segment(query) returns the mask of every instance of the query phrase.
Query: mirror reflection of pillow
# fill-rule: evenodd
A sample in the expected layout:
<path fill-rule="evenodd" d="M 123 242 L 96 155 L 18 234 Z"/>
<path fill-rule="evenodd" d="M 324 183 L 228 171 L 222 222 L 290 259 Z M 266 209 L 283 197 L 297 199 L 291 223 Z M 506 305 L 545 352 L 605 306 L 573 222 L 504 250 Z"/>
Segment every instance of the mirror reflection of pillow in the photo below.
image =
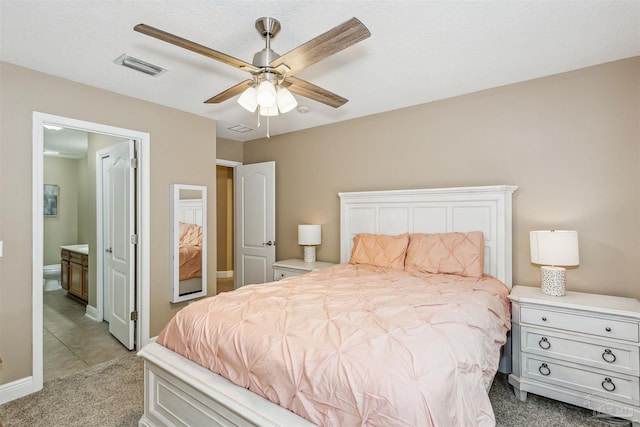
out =
<path fill-rule="evenodd" d="M 179 239 L 180 245 L 185 245 L 202 246 L 202 227 L 195 224 L 191 224 L 180 222 L 179 225 Z"/>

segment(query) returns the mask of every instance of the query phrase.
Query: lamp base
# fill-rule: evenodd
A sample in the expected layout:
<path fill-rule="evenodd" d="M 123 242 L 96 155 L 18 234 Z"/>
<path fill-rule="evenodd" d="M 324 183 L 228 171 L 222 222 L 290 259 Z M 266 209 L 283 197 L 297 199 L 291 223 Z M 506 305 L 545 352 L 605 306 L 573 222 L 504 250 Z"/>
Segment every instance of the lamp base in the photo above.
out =
<path fill-rule="evenodd" d="M 304 246 L 304 262 L 311 263 L 317 262 L 316 261 L 316 250 L 315 246 Z"/>
<path fill-rule="evenodd" d="M 541 290 L 543 294 L 554 296 L 562 296 L 566 295 L 566 269 L 562 267 L 542 266 L 541 269 Z"/>

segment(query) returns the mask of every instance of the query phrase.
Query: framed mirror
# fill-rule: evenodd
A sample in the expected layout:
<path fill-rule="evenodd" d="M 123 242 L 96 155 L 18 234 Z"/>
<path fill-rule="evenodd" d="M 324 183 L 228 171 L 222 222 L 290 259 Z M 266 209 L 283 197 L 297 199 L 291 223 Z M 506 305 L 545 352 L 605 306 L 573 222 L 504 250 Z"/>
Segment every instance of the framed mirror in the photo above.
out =
<path fill-rule="evenodd" d="M 175 303 L 207 296 L 207 237 L 206 186 L 178 184 L 171 184 L 171 290 L 170 301 Z"/>

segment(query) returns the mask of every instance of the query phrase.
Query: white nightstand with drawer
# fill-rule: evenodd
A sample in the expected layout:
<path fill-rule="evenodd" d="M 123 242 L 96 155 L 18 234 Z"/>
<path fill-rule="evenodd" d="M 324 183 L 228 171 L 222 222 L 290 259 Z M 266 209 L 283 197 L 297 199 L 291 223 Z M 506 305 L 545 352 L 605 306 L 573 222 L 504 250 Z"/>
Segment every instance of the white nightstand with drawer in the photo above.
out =
<path fill-rule="evenodd" d="M 289 277 L 296 276 L 316 270 L 330 267 L 336 265 L 335 263 L 321 262 L 307 263 L 300 259 L 290 259 L 279 261 L 273 264 L 274 282 Z"/>
<path fill-rule="evenodd" d="M 515 286 L 510 295 L 512 303 L 512 372 L 508 379 L 517 397 L 524 402 L 529 392 L 600 412 L 631 420 L 636 427 L 640 426 L 640 303 L 637 299 L 574 292 L 568 292 L 565 296 L 559 297 L 544 295 L 538 287 Z"/>

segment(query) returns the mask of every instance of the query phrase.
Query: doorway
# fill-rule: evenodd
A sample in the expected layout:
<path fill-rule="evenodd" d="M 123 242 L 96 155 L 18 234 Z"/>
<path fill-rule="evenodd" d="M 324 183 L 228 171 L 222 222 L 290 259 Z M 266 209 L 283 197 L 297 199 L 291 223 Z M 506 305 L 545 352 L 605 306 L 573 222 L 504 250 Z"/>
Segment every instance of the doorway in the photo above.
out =
<path fill-rule="evenodd" d="M 233 232 L 234 228 L 233 173 L 233 167 L 216 164 L 216 238 L 217 250 L 216 293 L 226 292 L 234 289 L 234 259 Z"/>
<path fill-rule="evenodd" d="M 135 173 L 137 182 L 135 186 L 136 202 L 135 216 L 138 227 L 136 233 L 137 243 L 134 250 L 134 258 L 136 263 L 135 278 L 135 293 L 137 297 L 135 305 L 138 320 L 135 335 L 136 348 L 140 348 L 149 342 L 149 234 L 149 166 L 148 161 L 150 136 L 146 133 L 37 112 L 33 112 L 33 160 L 32 164 L 33 178 L 32 194 L 33 198 L 33 266 L 32 270 L 33 282 L 33 311 L 32 315 L 33 325 L 33 343 L 32 376 L 30 384 L 24 384 L 29 393 L 41 390 L 43 381 L 43 245 L 43 203 L 44 125 L 73 129 L 115 137 L 134 140 L 138 147 L 137 167 Z M 95 297 L 96 303 L 95 312 L 86 314 L 95 316 L 97 320 L 102 320 L 102 289 L 97 289 Z"/>

